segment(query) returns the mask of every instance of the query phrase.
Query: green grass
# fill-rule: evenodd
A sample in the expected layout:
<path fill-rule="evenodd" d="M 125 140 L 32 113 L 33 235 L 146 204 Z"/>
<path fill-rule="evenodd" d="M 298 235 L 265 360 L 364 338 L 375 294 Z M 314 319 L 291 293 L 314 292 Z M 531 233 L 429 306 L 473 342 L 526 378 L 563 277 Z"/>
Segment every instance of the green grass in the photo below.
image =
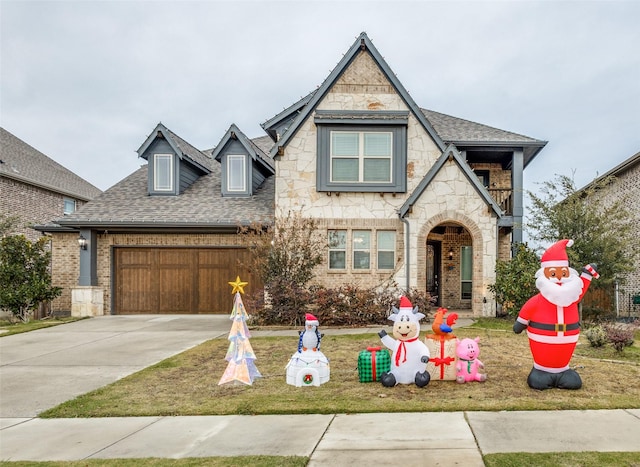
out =
<path fill-rule="evenodd" d="M 582 355 L 588 344 L 582 337 L 571 364 L 582 375 L 583 387 L 580 391 L 549 390 L 540 392 L 532 390 L 525 383 L 532 364 L 527 337 L 498 329 L 464 328 L 455 332 L 461 337 L 480 336 L 481 360 L 485 363 L 488 380 L 483 383 L 458 384 L 451 381 L 433 381 L 424 389 L 410 384 L 387 388 L 378 383 L 359 384 L 357 370 L 357 354 L 368 345 L 380 345 L 378 334 L 324 336 L 322 350 L 331 362 L 331 380 L 324 385 L 303 390 L 286 384 L 285 367 L 298 346 L 296 337 L 255 337 L 250 340 L 257 357 L 255 364 L 264 377 L 255 379 L 253 386 L 232 383 L 217 385 L 228 363 L 224 359 L 228 345 L 227 339 L 214 339 L 114 383 L 64 403 L 43 413 L 40 417 L 87 417 L 255 414 L 356 413 L 424 411 L 532 410 L 640 408 L 640 356 L 634 351 L 624 351 L 627 359 L 615 364 L 597 357 L 592 348 Z"/>
<path fill-rule="evenodd" d="M 0 337 L 12 335 L 31 331 L 69 323 L 80 319 L 84 319 L 86 318 L 68 317 L 57 317 L 55 318 L 51 318 L 40 320 L 32 320 L 26 323 L 21 322 L 13 323 L 5 319 L 0 319 Z"/>
<path fill-rule="evenodd" d="M 562 452 L 560 453 L 506 453 L 485 455 L 483 458 L 486 467 L 521 467 L 525 466 L 548 467 L 636 467 L 640 466 L 640 452 Z"/>

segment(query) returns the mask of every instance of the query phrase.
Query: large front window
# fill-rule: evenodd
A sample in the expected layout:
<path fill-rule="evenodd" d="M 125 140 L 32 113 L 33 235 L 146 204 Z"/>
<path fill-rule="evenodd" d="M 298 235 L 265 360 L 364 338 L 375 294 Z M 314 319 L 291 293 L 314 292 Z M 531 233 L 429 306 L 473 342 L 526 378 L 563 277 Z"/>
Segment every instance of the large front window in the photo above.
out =
<path fill-rule="evenodd" d="M 364 192 L 387 193 L 405 193 L 407 182 L 407 137 L 408 111 L 351 111 L 317 110 L 314 120 L 317 126 L 317 172 L 316 189 L 320 192 Z"/>
<path fill-rule="evenodd" d="M 343 230 L 328 230 L 328 268 L 332 271 L 340 270 L 344 272 L 352 271 L 383 270 L 394 269 L 396 260 L 396 232 L 392 230 L 366 230 L 347 229 Z"/>
<path fill-rule="evenodd" d="M 154 191 L 173 191 L 173 154 L 154 154 Z"/>
<path fill-rule="evenodd" d="M 366 132 L 332 131 L 330 152 L 331 166 L 331 173 L 330 178 L 331 182 L 378 183 L 390 183 L 392 179 L 392 154 L 393 134 L 389 132 Z"/>

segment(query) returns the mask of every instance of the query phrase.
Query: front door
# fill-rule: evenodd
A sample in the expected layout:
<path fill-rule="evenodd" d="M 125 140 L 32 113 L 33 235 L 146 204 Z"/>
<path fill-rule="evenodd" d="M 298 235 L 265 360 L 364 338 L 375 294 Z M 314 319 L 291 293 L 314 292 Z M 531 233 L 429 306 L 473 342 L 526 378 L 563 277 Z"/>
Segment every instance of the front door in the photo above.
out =
<path fill-rule="evenodd" d="M 440 269 L 441 261 L 441 242 L 431 241 L 427 241 L 427 248 L 426 271 L 426 288 L 431 297 L 433 304 L 438 306 L 441 304 L 440 295 L 441 267 Z"/>

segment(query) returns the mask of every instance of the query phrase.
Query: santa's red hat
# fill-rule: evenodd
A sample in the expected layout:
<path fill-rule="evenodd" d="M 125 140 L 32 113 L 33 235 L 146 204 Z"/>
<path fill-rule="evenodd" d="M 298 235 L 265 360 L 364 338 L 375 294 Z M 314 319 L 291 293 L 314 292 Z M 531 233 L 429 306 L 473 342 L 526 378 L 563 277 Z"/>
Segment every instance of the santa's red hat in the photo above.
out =
<path fill-rule="evenodd" d="M 317 318 L 313 315 L 309 313 L 306 313 L 305 316 L 305 324 L 308 325 L 314 325 L 318 326 L 319 324 L 319 322 Z"/>
<path fill-rule="evenodd" d="M 400 308 L 406 308 L 413 309 L 412 305 L 410 301 L 406 296 L 402 296 L 400 299 Z"/>
<path fill-rule="evenodd" d="M 572 246 L 574 242 L 570 239 L 564 239 L 557 242 L 548 248 L 542 256 L 541 261 L 541 267 L 545 268 L 550 267 L 568 267 L 569 263 L 566 248 Z"/>

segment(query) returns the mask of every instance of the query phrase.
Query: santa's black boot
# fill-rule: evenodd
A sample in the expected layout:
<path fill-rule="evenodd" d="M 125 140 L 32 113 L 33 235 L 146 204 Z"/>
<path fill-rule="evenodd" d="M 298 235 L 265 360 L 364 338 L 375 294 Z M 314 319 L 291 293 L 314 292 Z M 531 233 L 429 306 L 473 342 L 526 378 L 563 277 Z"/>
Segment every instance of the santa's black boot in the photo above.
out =
<path fill-rule="evenodd" d="M 430 375 L 426 370 L 425 372 L 419 373 L 419 372 L 416 374 L 415 381 L 416 386 L 420 387 L 424 387 L 428 385 L 430 381 Z"/>
<path fill-rule="evenodd" d="M 527 379 L 527 382 L 530 388 L 539 390 L 543 390 L 550 389 L 556 387 L 555 380 L 555 374 L 547 372 L 533 368 L 530 373 Z"/>
<path fill-rule="evenodd" d="M 388 387 L 392 387 L 396 385 L 396 380 L 395 376 L 391 373 L 387 373 L 380 374 L 380 380 L 383 386 Z"/>
<path fill-rule="evenodd" d="M 574 369 L 568 369 L 558 375 L 557 383 L 557 387 L 561 389 L 580 389 L 582 385 L 581 377 L 579 375 Z"/>

